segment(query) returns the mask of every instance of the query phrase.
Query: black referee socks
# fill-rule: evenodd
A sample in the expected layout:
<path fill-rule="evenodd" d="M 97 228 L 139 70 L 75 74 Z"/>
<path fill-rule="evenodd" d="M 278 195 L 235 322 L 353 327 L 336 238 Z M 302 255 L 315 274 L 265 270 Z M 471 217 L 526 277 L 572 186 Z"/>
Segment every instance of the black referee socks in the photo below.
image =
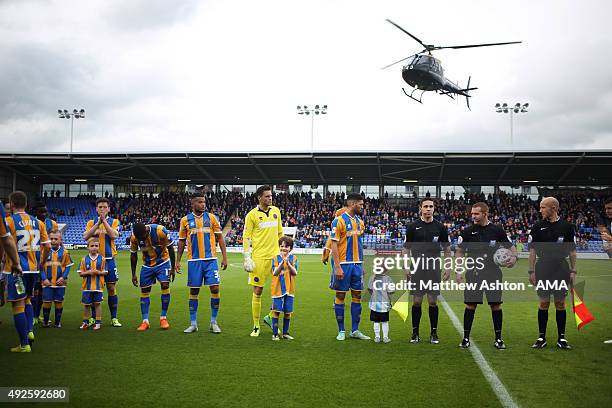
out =
<path fill-rule="evenodd" d="M 540 338 L 544 338 L 546 337 L 546 333 L 548 317 L 548 310 L 546 310 L 538 309 L 538 316 L 539 336 Z"/>
<path fill-rule="evenodd" d="M 418 335 L 419 329 L 420 321 L 422 313 L 421 305 L 418 306 L 414 305 L 412 307 L 412 321 L 413 333 L 417 333 Z"/>
<path fill-rule="evenodd" d="M 439 314 L 439 310 L 437 305 L 430 305 L 429 308 L 429 317 L 431 325 L 431 332 L 434 333 L 437 331 L 438 319 Z"/>
<path fill-rule="evenodd" d="M 556 320 L 558 332 L 558 338 L 563 340 L 565 331 L 566 325 L 566 310 L 556 310 Z"/>
<path fill-rule="evenodd" d="M 475 309 L 470 309 L 466 308 L 464 312 L 464 338 L 465 338 L 469 339 L 470 333 L 472 326 L 475 314 Z"/>
<path fill-rule="evenodd" d="M 492 310 L 492 317 L 494 330 L 495 334 L 495 339 L 500 341 L 501 337 L 502 329 L 503 313 L 501 309 L 499 310 Z"/>

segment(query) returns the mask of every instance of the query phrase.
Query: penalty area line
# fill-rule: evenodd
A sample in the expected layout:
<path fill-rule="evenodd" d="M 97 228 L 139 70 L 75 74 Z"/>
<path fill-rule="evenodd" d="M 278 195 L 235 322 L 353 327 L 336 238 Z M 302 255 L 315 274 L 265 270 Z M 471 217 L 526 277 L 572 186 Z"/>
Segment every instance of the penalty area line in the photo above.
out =
<path fill-rule="evenodd" d="M 475 361 L 503 407 L 508 408 L 518 408 L 518 406 L 511 396 L 506 388 L 496 374 L 483 355 L 480 350 L 474 342 L 470 341 L 471 345 L 469 349 Z M 443 297 L 439 296 L 439 298 L 445 311 L 456 329 L 463 338 L 463 327 L 457 316 Z"/>

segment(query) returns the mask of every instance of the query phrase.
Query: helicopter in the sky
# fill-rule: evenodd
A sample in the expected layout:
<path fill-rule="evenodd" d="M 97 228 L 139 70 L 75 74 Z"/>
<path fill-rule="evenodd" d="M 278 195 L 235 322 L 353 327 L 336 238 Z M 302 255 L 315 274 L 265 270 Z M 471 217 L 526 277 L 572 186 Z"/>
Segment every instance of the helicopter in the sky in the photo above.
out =
<path fill-rule="evenodd" d="M 475 87 L 470 87 L 471 76 L 468 79 L 467 86 L 464 88 L 444 77 L 444 72 L 440 60 L 432 56 L 431 52 L 436 50 L 445 49 L 457 49 L 500 45 L 517 44 L 523 41 L 450 46 L 439 46 L 426 44 L 416 37 L 392 21 L 388 19 L 386 21 L 393 25 L 412 38 L 424 47 L 422 51 L 388 65 L 381 69 L 385 69 L 403 61 L 408 60 L 402 71 L 402 76 L 405 82 L 414 88 L 409 94 L 403 87 L 402 89 L 406 95 L 417 102 L 422 103 L 422 96 L 427 91 L 433 91 L 454 99 L 453 94 L 458 95 L 465 96 L 468 109 L 470 109 L 469 102 L 469 91 L 479 89 Z M 413 96 L 416 91 L 422 91 L 418 97 Z"/>

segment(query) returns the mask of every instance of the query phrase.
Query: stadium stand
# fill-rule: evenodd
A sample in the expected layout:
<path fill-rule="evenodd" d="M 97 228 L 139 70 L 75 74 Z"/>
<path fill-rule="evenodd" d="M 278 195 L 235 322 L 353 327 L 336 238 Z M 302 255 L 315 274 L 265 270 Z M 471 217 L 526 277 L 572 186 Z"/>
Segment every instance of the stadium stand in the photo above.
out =
<path fill-rule="evenodd" d="M 447 196 L 436 200 L 436 216 L 448 229 L 451 240 L 455 243 L 459 233 L 469 222 L 469 206 L 478 201 L 485 201 L 489 204 L 492 222 L 501 223 L 513 241 L 524 251 L 528 250 L 527 237 L 530 227 L 539 217 L 539 200 L 533 200 L 524 195 L 500 194 L 496 195 L 468 194 L 459 197 Z M 281 209 L 285 226 L 297 227 L 296 247 L 307 248 L 322 248 L 326 241 L 335 210 L 341 207 L 345 197 L 344 193 L 322 195 L 307 193 L 277 193 L 273 203 Z M 169 230 L 173 239 L 177 239 L 180 218 L 190 210 L 188 193 L 163 193 L 158 196 L 142 195 L 111 199 L 111 216 L 119 218 L 123 229 L 117 241 L 118 248 L 126 248 L 133 222 L 163 223 Z M 407 225 L 418 218 L 418 199 L 394 200 L 400 204 L 391 205 L 387 199 L 366 198 L 364 216 L 367 231 L 364 235 L 364 247 L 378 250 L 400 250 Z M 546 195 L 555 195 L 561 202 L 561 214 L 576 226 L 578 250 L 586 252 L 602 252 L 601 238 L 595 226 L 596 214 L 602 210 L 604 194 L 591 191 L 546 191 Z M 208 192 L 207 197 L 207 209 L 218 217 L 222 226 L 227 226 L 226 242 L 228 246 L 242 246 L 243 217 L 255 204 L 255 197 L 251 194 L 243 194 L 230 192 L 216 193 Z M 87 221 L 95 216 L 95 196 L 88 195 L 80 198 L 47 198 L 46 203 L 52 218 L 68 226 L 64 234 L 64 243 L 83 245 L 82 235 Z"/>

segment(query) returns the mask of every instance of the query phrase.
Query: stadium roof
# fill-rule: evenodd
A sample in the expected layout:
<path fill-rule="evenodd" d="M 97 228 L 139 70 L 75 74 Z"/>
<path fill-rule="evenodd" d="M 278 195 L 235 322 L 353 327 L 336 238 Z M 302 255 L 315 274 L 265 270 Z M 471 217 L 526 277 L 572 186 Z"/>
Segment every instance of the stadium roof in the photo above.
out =
<path fill-rule="evenodd" d="M 137 183 L 167 184 L 187 180 L 192 184 L 261 184 L 265 183 L 284 184 L 289 182 L 305 184 L 358 184 L 362 185 L 397 184 L 416 181 L 422 185 L 521 185 L 528 181 L 537 181 L 539 185 L 555 186 L 612 185 L 612 151 L 480 152 L 413 152 L 237 153 L 175 153 L 78 153 L 74 154 L 56 153 L 24 154 L 0 153 L 0 168 L 39 183 L 73 183 L 77 182 L 122 184 Z"/>

